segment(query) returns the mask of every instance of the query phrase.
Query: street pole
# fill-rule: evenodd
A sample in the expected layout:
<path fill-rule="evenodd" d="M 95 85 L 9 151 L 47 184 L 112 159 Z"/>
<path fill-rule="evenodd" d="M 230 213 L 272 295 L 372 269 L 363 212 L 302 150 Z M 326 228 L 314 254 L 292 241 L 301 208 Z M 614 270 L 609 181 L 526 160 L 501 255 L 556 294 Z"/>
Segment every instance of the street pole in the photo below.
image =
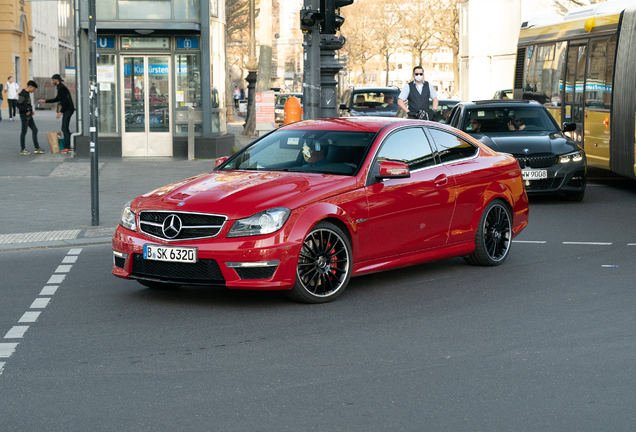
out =
<path fill-rule="evenodd" d="M 249 5 L 249 17 L 250 21 L 249 30 L 249 56 L 247 65 L 248 73 L 247 77 L 245 79 L 248 83 L 247 115 L 242 135 L 247 136 L 253 136 L 255 133 L 255 91 L 257 76 L 258 62 L 256 58 L 255 39 L 255 0 L 250 0 Z"/>
<path fill-rule="evenodd" d="M 338 36 L 330 34 L 323 34 L 321 37 L 321 49 L 320 54 L 321 94 L 320 98 L 321 112 L 321 118 L 330 118 L 339 116 L 337 101 L 336 87 L 338 83 L 334 76 L 342 69 L 341 64 L 335 58 L 335 50 L 339 50 L 345 45 L 345 38 L 342 36 Z"/>
<path fill-rule="evenodd" d="M 98 169 L 98 157 L 97 108 L 98 108 L 97 101 L 98 94 L 96 85 L 97 81 L 96 62 L 97 49 L 96 26 L 96 0 L 88 0 L 89 30 L 89 101 L 90 127 L 90 158 L 91 180 L 91 209 L 92 219 L 91 226 L 99 226 L 99 202 Z"/>
<path fill-rule="evenodd" d="M 315 30 L 305 31 L 303 44 L 304 50 L 303 101 L 304 120 L 321 118 L 320 106 L 320 29 L 313 29 Z M 318 11 L 320 6 L 320 0 L 305 0 L 303 9 L 308 10 Z"/>

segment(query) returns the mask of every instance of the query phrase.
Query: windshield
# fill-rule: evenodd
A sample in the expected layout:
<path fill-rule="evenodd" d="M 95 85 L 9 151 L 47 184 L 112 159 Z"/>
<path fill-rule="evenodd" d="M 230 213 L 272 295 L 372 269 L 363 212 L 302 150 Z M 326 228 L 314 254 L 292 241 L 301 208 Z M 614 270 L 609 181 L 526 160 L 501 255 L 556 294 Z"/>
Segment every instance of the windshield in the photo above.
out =
<path fill-rule="evenodd" d="M 399 90 L 382 91 L 376 91 L 356 92 L 352 95 L 353 101 L 352 107 L 358 111 L 381 110 L 383 109 L 388 110 L 396 110 L 399 108 L 397 104 L 397 99 L 399 95 Z"/>
<path fill-rule="evenodd" d="M 288 171 L 346 175 L 355 175 L 372 143 L 376 133 L 372 132 L 360 132 L 313 130 L 287 130 L 283 129 L 270 134 L 241 151 L 231 158 L 218 169 L 226 170 Z"/>
<path fill-rule="evenodd" d="M 543 132 L 552 133 L 559 132 L 548 112 L 543 108 L 539 106 L 535 107 L 526 106 L 524 107 L 479 107 L 467 110 L 467 114 L 461 129 L 469 133 L 513 132 Z"/>

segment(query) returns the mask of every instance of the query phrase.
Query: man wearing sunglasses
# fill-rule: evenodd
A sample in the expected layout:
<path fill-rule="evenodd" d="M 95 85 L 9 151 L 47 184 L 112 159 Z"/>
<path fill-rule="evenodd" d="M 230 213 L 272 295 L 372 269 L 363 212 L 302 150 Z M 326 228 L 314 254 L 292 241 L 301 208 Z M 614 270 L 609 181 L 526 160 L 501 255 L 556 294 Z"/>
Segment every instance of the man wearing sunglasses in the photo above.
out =
<path fill-rule="evenodd" d="M 437 108 L 439 102 L 436 91 L 430 83 L 424 80 L 424 72 L 422 66 L 416 66 L 413 70 L 414 80 L 406 84 L 402 90 L 398 98 L 398 104 L 403 110 L 408 112 L 408 118 L 415 119 L 433 120 L 433 113 Z M 432 111 L 429 110 L 429 100 L 432 99 Z M 405 103 L 408 101 L 408 109 Z"/>

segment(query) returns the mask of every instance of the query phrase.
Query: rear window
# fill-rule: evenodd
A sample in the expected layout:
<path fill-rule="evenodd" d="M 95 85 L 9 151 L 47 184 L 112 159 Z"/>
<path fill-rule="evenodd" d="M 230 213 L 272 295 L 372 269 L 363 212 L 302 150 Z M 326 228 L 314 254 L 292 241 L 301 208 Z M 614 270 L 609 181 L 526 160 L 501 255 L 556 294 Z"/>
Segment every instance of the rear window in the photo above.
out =
<path fill-rule="evenodd" d="M 279 95 L 276 101 L 276 105 L 284 105 L 287 100 L 288 99 L 292 96 L 296 97 L 302 104 L 302 95 L 296 95 L 286 94 L 282 94 L 284 95 Z"/>
<path fill-rule="evenodd" d="M 461 129 L 469 133 L 513 132 L 544 132 L 553 133 L 558 131 L 549 113 L 543 108 L 539 106 L 533 107 L 527 106 L 515 107 L 478 107 L 467 110 L 462 124 Z"/>

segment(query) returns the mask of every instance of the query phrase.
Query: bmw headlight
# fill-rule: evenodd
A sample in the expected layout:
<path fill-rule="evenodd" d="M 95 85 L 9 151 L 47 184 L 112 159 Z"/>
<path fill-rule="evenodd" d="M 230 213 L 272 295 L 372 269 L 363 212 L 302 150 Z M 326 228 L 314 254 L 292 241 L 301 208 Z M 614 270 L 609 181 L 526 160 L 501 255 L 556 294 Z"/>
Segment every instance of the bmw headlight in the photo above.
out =
<path fill-rule="evenodd" d="M 559 163 L 579 162 L 584 159 L 583 158 L 583 152 L 579 151 L 575 152 L 564 155 L 559 156 Z"/>
<path fill-rule="evenodd" d="M 235 221 L 226 237 L 239 237 L 259 235 L 270 234 L 276 232 L 283 226 L 290 214 L 290 209 L 284 208 L 273 208 L 258 213 L 250 217 Z"/>
<path fill-rule="evenodd" d="M 121 213 L 120 220 L 120 225 L 132 231 L 136 231 L 135 218 L 135 213 L 130 209 L 131 204 L 130 200 L 124 207 Z"/>

